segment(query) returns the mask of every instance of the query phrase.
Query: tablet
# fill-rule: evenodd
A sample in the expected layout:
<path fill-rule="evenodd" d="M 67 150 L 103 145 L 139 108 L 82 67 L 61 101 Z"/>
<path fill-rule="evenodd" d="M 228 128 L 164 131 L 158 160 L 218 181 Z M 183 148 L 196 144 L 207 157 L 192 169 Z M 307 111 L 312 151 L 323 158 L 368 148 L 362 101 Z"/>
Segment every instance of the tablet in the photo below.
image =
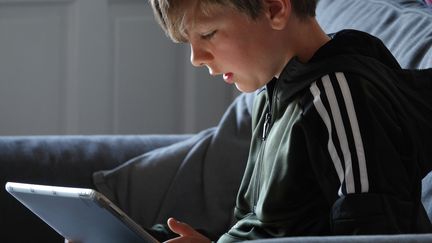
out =
<path fill-rule="evenodd" d="M 74 242 L 95 243 L 117 243 L 122 242 L 133 243 L 144 242 L 154 243 L 159 242 L 131 219 L 121 210 L 100 193 L 92 189 L 49 186 L 8 182 L 5 187 L 7 191 L 61 235 L 66 238 Z"/>

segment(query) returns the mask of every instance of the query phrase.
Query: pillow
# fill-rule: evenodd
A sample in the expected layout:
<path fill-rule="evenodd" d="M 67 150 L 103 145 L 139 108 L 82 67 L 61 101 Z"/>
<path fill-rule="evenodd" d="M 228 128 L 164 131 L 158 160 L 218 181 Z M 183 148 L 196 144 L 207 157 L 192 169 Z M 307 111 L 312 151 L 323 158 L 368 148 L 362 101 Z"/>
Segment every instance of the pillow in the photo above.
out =
<path fill-rule="evenodd" d="M 170 217 L 174 217 L 191 225 L 207 232 L 211 235 L 219 235 L 226 231 L 231 225 L 236 195 L 242 178 L 248 155 L 251 132 L 251 120 L 250 113 L 254 94 L 239 96 L 227 110 L 218 127 L 205 130 L 187 140 L 166 147 L 160 148 L 133 159 L 121 166 L 109 171 L 102 171 L 94 173 L 94 182 L 98 190 L 112 200 L 138 223 L 147 229 L 155 224 L 164 223 Z"/>

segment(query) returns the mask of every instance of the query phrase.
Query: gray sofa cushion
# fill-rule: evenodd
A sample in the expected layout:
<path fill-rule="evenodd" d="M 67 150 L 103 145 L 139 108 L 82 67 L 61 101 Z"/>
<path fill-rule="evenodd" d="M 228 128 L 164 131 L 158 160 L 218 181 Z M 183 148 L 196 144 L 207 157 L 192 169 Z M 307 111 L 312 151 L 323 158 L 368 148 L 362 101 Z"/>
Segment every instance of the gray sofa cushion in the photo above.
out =
<path fill-rule="evenodd" d="M 420 1 L 414 0 L 320 0 L 317 9 L 317 18 L 320 23 L 327 32 L 335 32 L 342 29 L 350 28 L 365 31 L 378 37 L 383 41 L 403 67 L 408 68 L 425 68 L 432 67 L 432 10 Z"/>

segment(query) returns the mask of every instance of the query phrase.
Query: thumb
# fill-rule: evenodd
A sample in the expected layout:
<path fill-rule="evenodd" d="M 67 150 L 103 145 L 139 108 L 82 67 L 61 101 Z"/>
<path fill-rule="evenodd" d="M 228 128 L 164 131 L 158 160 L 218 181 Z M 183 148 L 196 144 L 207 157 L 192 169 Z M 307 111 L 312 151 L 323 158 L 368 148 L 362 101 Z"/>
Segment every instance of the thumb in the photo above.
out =
<path fill-rule="evenodd" d="M 182 236 L 191 236 L 196 234 L 196 231 L 190 226 L 189 225 L 178 221 L 173 218 L 169 218 L 167 223 L 168 223 L 169 228 L 175 233 L 176 233 Z"/>

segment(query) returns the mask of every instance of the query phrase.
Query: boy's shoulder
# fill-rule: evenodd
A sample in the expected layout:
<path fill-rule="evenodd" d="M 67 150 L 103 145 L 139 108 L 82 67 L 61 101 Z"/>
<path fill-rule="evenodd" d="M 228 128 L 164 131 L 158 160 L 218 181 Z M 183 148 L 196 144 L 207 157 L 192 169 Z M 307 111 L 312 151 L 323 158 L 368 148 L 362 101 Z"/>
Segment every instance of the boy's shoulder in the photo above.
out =
<path fill-rule="evenodd" d="M 324 74 L 319 78 L 312 82 L 301 91 L 298 96 L 299 105 L 301 106 L 303 116 L 311 116 L 324 111 L 324 109 L 330 113 L 336 109 L 340 109 L 342 107 L 346 107 L 348 102 L 358 105 L 360 100 L 367 99 L 371 93 L 375 93 L 376 87 L 361 74 L 353 72 L 330 72 Z"/>

